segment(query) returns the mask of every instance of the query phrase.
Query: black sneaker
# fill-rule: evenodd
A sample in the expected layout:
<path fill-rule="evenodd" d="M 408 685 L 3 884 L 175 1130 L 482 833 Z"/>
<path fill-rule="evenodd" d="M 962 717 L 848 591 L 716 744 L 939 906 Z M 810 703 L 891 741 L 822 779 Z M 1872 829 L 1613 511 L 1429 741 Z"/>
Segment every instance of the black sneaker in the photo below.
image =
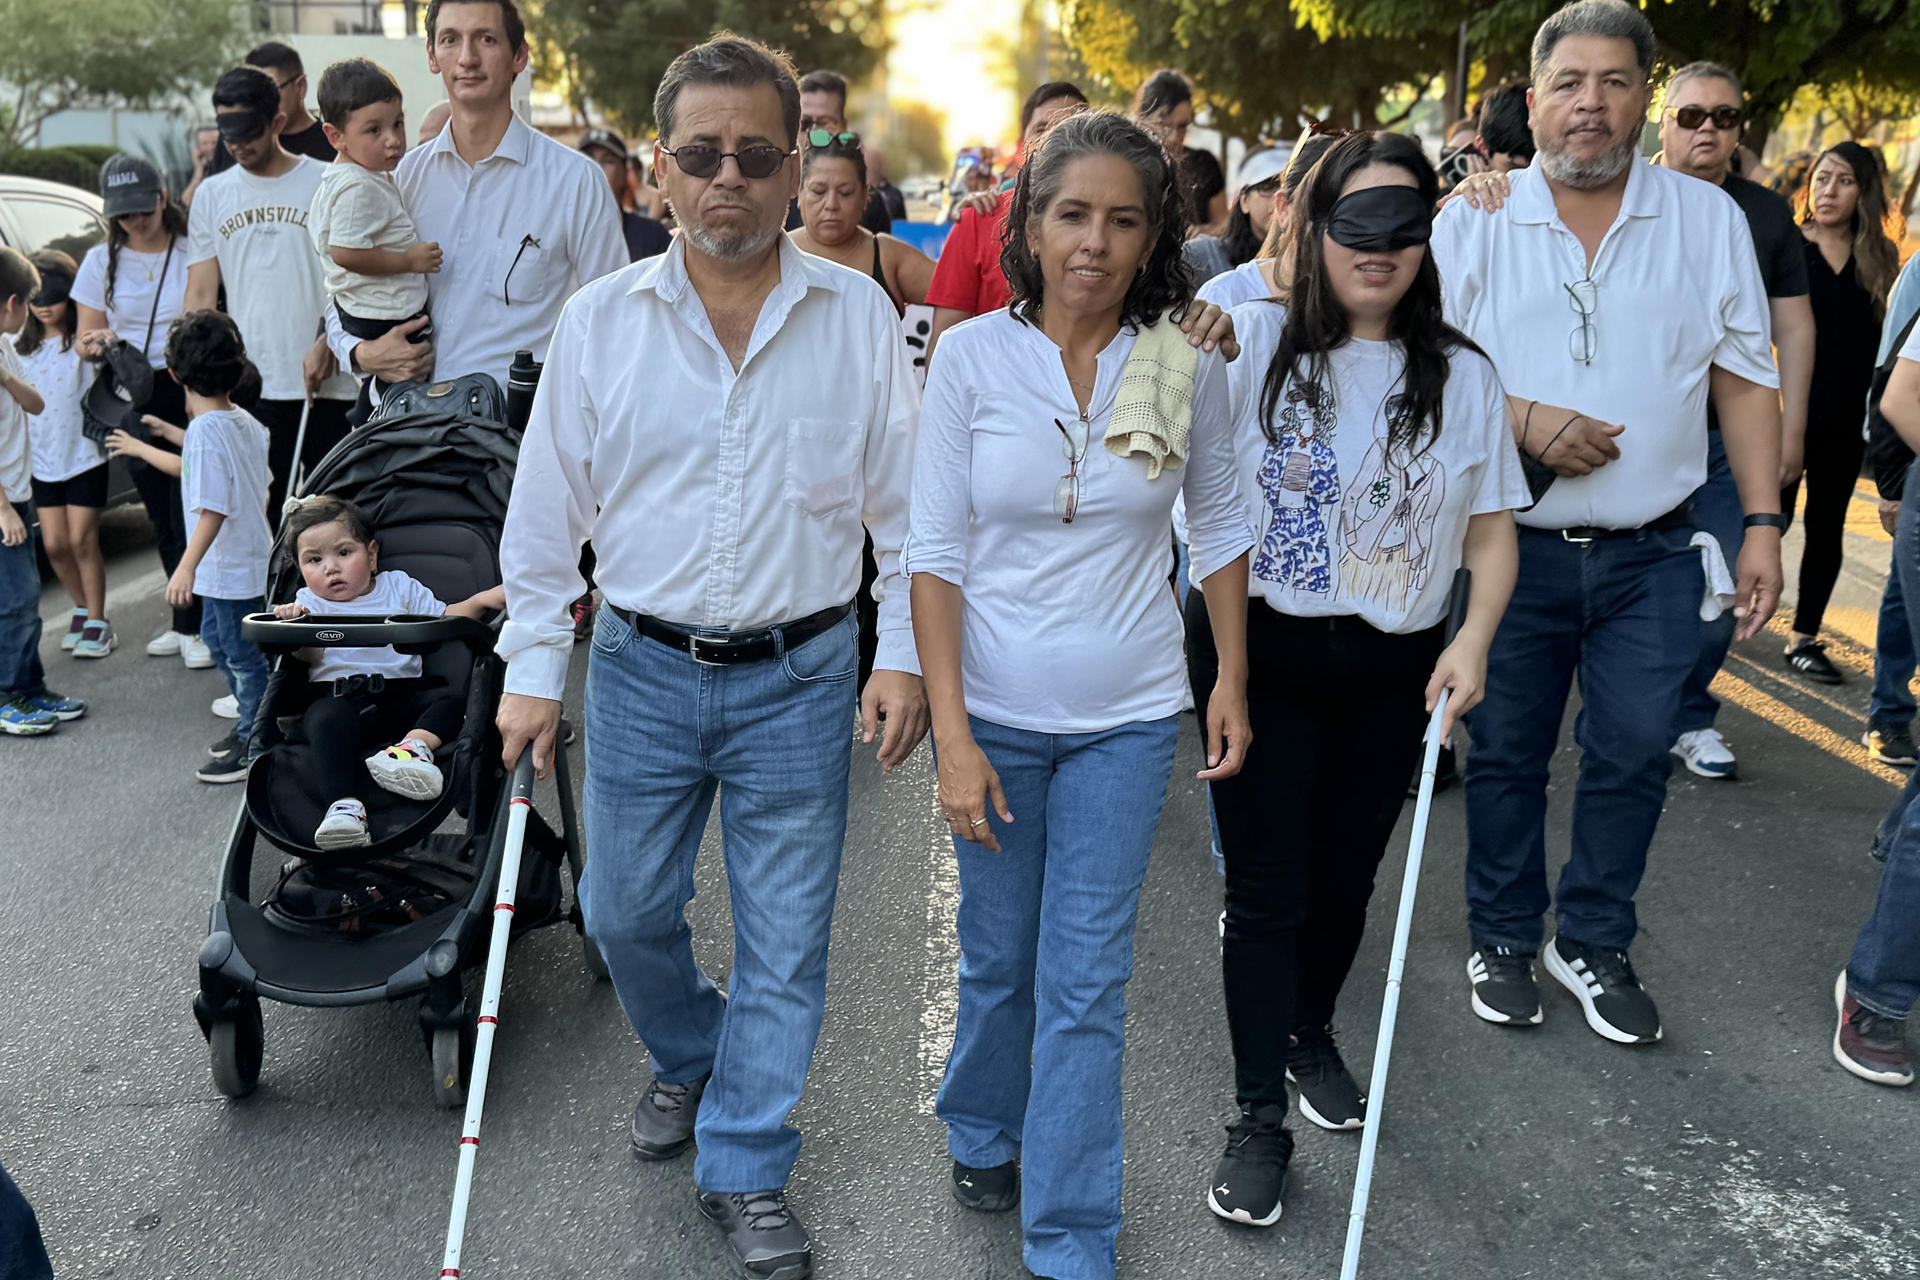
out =
<path fill-rule="evenodd" d="M 1522 1026 L 1539 1025 L 1544 1019 L 1531 957 L 1504 946 L 1481 946 L 1471 954 L 1467 967 L 1471 985 L 1471 1008 L 1482 1020 L 1501 1025 Z"/>
<path fill-rule="evenodd" d="M 1300 1111 L 1304 1117 L 1321 1128 L 1336 1131 L 1357 1130 L 1364 1126 L 1367 1100 L 1341 1058 L 1333 1041 L 1331 1027 L 1297 1029 L 1288 1056 L 1287 1079 L 1298 1087 Z"/>
<path fill-rule="evenodd" d="M 1544 963 L 1547 971 L 1580 1001 L 1589 1027 L 1604 1038 L 1622 1044 L 1650 1044 L 1663 1038 L 1657 1007 L 1641 985 L 1624 950 L 1592 946 L 1558 936 L 1545 948 Z"/>
<path fill-rule="evenodd" d="M 1911 767 L 1920 762 L 1920 751 L 1916 746 L 1909 730 L 1905 728 L 1881 727 L 1870 726 L 1863 738 L 1863 742 L 1872 758 L 1884 764 L 1901 768 Z"/>
<path fill-rule="evenodd" d="M 208 753 L 209 758 L 217 758 L 242 749 L 241 744 L 236 732 L 229 732 L 226 736 L 209 746 Z"/>
<path fill-rule="evenodd" d="M 699 1105 L 711 1073 L 688 1083 L 667 1084 L 652 1079 L 635 1108 L 631 1129 L 631 1145 L 637 1158 L 650 1161 L 664 1161 L 678 1156 L 692 1144 Z"/>
<path fill-rule="evenodd" d="M 1225 1219 L 1247 1225 L 1264 1227 L 1274 1225 L 1283 1214 L 1282 1193 L 1294 1144 L 1292 1136 L 1284 1127 L 1285 1107 L 1266 1105 L 1243 1109 L 1237 1121 L 1228 1127 L 1229 1141 L 1216 1166 L 1206 1199 L 1211 1211 Z"/>
<path fill-rule="evenodd" d="M 952 1167 L 952 1195 L 963 1207 L 980 1212 L 997 1213 L 1013 1209 L 1019 1202 L 1019 1168 L 1017 1160 L 988 1168 L 974 1168 L 955 1160 Z"/>
<path fill-rule="evenodd" d="M 1843 684 L 1844 676 L 1826 656 L 1824 642 L 1812 639 L 1801 642 L 1784 653 L 1784 660 L 1788 668 L 1816 682 L 1834 685 Z"/>
<path fill-rule="evenodd" d="M 245 749 L 236 742 L 233 747 L 210 759 L 196 771 L 195 777 L 204 783 L 225 784 L 243 781 L 247 775 L 248 765 Z"/>
<path fill-rule="evenodd" d="M 809 1236 L 786 1202 L 784 1189 L 747 1193 L 698 1192 L 700 1211 L 721 1230 L 729 1249 L 749 1280 L 803 1280 L 812 1274 L 812 1256 Z"/>

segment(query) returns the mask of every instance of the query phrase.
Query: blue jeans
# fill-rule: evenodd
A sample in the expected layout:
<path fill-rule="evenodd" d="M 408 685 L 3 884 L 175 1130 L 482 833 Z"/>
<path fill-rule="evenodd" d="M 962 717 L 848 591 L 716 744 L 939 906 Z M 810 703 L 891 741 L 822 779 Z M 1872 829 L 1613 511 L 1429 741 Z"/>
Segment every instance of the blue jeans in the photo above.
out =
<path fill-rule="evenodd" d="M 1905 1017 L 1920 994 L 1920 810 L 1913 804 L 1920 781 L 1920 770 L 1916 770 L 1884 819 L 1874 841 L 1876 850 L 1885 860 L 1873 913 L 1857 937 L 1847 970 L 1849 986 L 1862 1004 L 1886 1016 Z M 1902 592 L 1920 592 L 1920 504 L 1903 502 L 1894 542 L 1894 570 Z M 1912 634 L 1909 641 L 1920 649 L 1920 634 Z M 1908 483 L 1913 484 L 1916 469 L 1910 469 Z"/>
<path fill-rule="evenodd" d="M 270 673 L 269 665 L 258 648 L 241 637 L 241 625 L 245 615 L 264 611 L 265 605 L 262 596 L 241 600 L 226 600 L 202 597 L 201 635 L 238 704 L 239 716 L 234 731 L 243 747 L 253 739 L 256 719 Z"/>
<path fill-rule="evenodd" d="M 1911 690 L 1910 683 L 1920 656 L 1910 625 L 1900 570 L 1901 551 L 1896 543 L 1881 603 L 1876 633 L 1873 686 L 1868 719 L 1871 728 L 1905 730 L 1910 728 L 1916 716 L 1916 702 Z"/>
<path fill-rule="evenodd" d="M 38 652 L 42 629 L 38 611 L 40 590 L 34 539 L 30 536 L 18 546 L 0 546 L 0 701 L 37 694 L 46 689 L 44 672 Z M 15 503 L 15 511 L 32 530 L 29 508 Z"/>
<path fill-rule="evenodd" d="M 1719 543 L 1730 570 L 1735 566 L 1744 541 L 1744 511 L 1718 429 L 1709 432 L 1706 479 L 1692 497 L 1698 527 L 1712 535 Z M 1709 692 L 1709 686 L 1722 668 L 1732 643 L 1737 620 L 1729 608 L 1712 622 L 1698 622 L 1700 633 L 1697 660 L 1686 681 L 1672 736 L 1712 727 L 1720 704 Z"/>
<path fill-rule="evenodd" d="M 1021 1158 L 1024 1259 L 1031 1272 L 1063 1280 L 1103 1280 L 1114 1275 L 1122 1189 L 1122 1074 L 1126 983 L 1131 973 L 1138 900 L 1175 756 L 1177 716 L 1096 733 L 1048 735 L 971 719 L 973 735 L 1001 779 L 1014 824 L 987 814 L 1001 853 L 955 839 L 961 893 L 957 928 L 962 951 L 955 1041 L 937 1103 L 953 1159 L 972 1167 L 992 1167 Z"/>
<path fill-rule="evenodd" d="M 846 827 L 857 661 L 855 616 L 773 660 L 727 666 L 700 665 L 685 653 L 641 636 L 609 606 L 596 614 L 585 696 L 587 869 L 578 891 L 588 933 L 600 947 L 622 1004 L 651 1056 L 655 1078 L 684 1084 L 712 1072 L 698 1115 L 696 1183 L 709 1192 L 752 1192 L 784 1187 L 800 1150 L 800 1133 L 785 1122 L 802 1093 L 824 1012 L 829 934 Z M 729 997 L 723 997 L 694 959 L 685 907 L 695 894 L 694 865 L 717 790 L 734 931 Z"/>
<path fill-rule="evenodd" d="M 1699 652 L 1699 613 L 1703 584 L 1699 552 L 1689 545 L 1690 529 L 1649 532 L 1579 544 L 1524 526 L 1519 533 L 1519 580 L 1489 652 L 1487 696 L 1470 717 L 1472 744 L 1465 775 L 1468 839 L 1465 882 L 1472 940 L 1535 954 L 1543 941 L 1549 898 L 1545 869 L 1546 785 L 1571 682 L 1578 675 L 1583 702 L 1574 733 L 1582 752 L 1572 820 L 1572 851 L 1556 893 L 1559 931 L 1571 940 L 1625 949 L 1638 931 L 1633 901 L 1662 808 L 1671 767 L 1672 728 L 1682 686 Z"/>
<path fill-rule="evenodd" d="M 0 1166 L 0 1280 L 52 1280 L 52 1270 L 37 1219 L 31 1207 L 4 1168 Z"/>

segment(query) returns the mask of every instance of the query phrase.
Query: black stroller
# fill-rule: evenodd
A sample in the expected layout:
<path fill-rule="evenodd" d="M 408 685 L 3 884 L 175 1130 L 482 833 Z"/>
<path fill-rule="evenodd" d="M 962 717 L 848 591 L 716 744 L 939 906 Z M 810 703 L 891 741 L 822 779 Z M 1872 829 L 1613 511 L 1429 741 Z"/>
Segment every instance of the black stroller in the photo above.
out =
<path fill-rule="evenodd" d="M 255 731 L 264 751 L 249 772 L 199 959 L 200 987 L 192 1011 L 210 1046 L 215 1086 L 236 1099 L 254 1091 L 262 1067 L 264 1036 L 260 997 L 313 1008 L 357 1005 L 423 996 L 419 1015 L 438 1100 L 449 1107 L 464 1103 L 476 1027 L 462 975 L 485 962 L 511 799 L 493 715 L 505 677 L 490 625 L 467 618 L 326 616 L 282 623 L 265 613 L 246 620 L 243 634 L 276 661 Z M 498 549 L 521 434 L 495 381 L 476 374 L 448 383 L 394 387 L 369 423 L 355 430 L 318 465 L 301 489 L 346 498 L 365 511 L 379 533 L 381 567 L 404 570 L 446 601 L 459 601 L 499 582 Z M 465 690 L 464 729 L 439 755 L 447 780 L 439 799 L 422 803 L 374 789 L 368 797 L 369 847 L 322 852 L 312 837 L 329 797 L 316 795 L 299 717 L 316 692 L 294 650 L 310 646 L 383 646 L 423 656 L 423 675 Z M 530 812 L 514 921 L 516 934 L 559 920 L 561 858 L 577 883 L 583 861 L 565 749 L 555 752 L 562 834 Z M 299 573 L 277 546 L 269 600 L 290 600 Z M 261 838 L 292 857 L 276 875 L 259 853 Z"/>

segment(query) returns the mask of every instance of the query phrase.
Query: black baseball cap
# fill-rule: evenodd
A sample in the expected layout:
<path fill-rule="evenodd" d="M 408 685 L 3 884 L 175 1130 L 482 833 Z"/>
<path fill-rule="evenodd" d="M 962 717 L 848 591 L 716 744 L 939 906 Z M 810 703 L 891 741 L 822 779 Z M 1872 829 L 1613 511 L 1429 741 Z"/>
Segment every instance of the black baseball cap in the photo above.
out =
<path fill-rule="evenodd" d="M 153 212 L 165 188 L 160 173 L 152 163 L 140 156 L 123 153 L 111 158 L 101 167 L 99 181 L 105 216 L 110 219 L 127 215 Z"/>
<path fill-rule="evenodd" d="M 609 129 L 595 128 L 587 131 L 579 143 L 577 149 L 584 152 L 596 147 L 609 150 L 623 159 L 629 156 L 628 148 L 621 137 Z"/>

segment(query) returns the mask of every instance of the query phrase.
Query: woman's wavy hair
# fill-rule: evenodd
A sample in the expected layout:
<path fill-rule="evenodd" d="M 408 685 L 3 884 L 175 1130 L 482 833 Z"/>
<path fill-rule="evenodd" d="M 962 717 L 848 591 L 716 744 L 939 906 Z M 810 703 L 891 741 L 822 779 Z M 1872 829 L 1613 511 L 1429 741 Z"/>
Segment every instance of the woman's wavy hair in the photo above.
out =
<path fill-rule="evenodd" d="M 1852 217 L 1852 254 L 1860 282 L 1873 301 L 1876 318 L 1883 318 L 1889 294 L 1900 269 L 1899 250 L 1888 233 L 1889 213 L 1886 177 L 1878 154 L 1866 147 L 1849 139 L 1822 151 L 1808 170 L 1802 221 L 1813 219 L 1813 178 L 1820 164 L 1830 155 L 1844 161 L 1852 171 L 1858 188 L 1857 204 Z"/>
<path fill-rule="evenodd" d="M 109 219 L 104 300 L 109 308 L 114 302 L 119 252 L 129 239 L 120 218 Z M 162 225 L 172 239 L 183 240 L 189 235 L 186 211 L 163 192 Z"/>
<path fill-rule="evenodd" d="M 1044 280 L 1041 265 L 1030 243 L 1031 234 L 1059 192 L 1067 168 L 1074 160 L 1093 155 L 1116 155 L 1127 162 L 1139 178 L 1153 248 L 1146 266 L 1132 281 L 1125 296 L 1120 317 L 1122 325 L 1151 326 L 1165 313 L 1180 321 L 1192 301 L 1195 287 L 1181 250 L 1188 231 L 1182 196 L 1177 184 L 1175 167 L 1160 143 L 1129 118 L 1111 110 L 1079 112 L 1053 126 L 1021 169 L 1002 229 L 1001 265 L 1010 287 L 1010 310 L 1016 319 L 1038 324 L 1044 304 Z"/>
<path fill-rule="evenodd" d="M 1331 284 L 1323 242 L 1327 224 L 1348 180 L 1373 163 L 1395 166 L 1410 174 L 1422 199 L 1430 208 L 1438 199 L 1438 176 L 1417 141 L 1400 134 L 1361 132 L 1342 139 L 1328 149 L 1307 176 L 1295 201 L 1289 243 L 1294 266 L 1282 335 L 1264 379 L 1261 401 L 1261 424 L 1269 442 L 1278 438 L 1274 423 L 1290 380 L 1325 384 L 1329 354 L 1351 340 L 1351 320 Z M 1389 318 L 1389 337 L 1404 349 L 1405 365 L 1399 391 L 1401 407 L 1389 416 L 1390 445 L 1429 448 L 1441 433 L 1444 392 L 1453 352 L 1463 348 L 1485 356 L 1478 346 L 1444 320 L 1439 274 L 1431 251 L 1424 252 L 1412 282 Z"/>

